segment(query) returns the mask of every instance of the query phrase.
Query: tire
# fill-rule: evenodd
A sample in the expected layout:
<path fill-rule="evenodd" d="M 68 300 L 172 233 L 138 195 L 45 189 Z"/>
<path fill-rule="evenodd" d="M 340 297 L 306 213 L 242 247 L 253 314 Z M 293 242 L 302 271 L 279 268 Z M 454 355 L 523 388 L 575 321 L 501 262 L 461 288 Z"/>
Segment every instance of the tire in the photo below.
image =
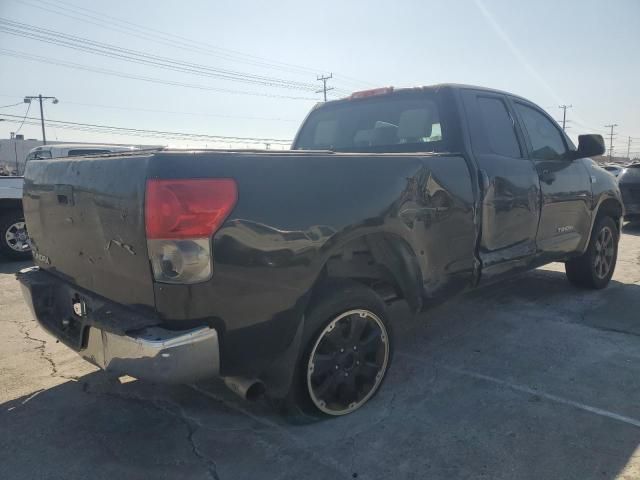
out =
<path fill-rule="evenodd" d="M 584 254 L 565 263 L 566 274 L 571 283 L 582 288 L 597 289 L 605 288 L 609 283 L 614 273 L 618 251 L 619 233 L 615 221 L 610 217 L 603 216 L 597 219 L 593 229 L 588 247 Z"/>
<path fill-rule="evenodd" d="M 7 213 L 0 218 L 0 253 L 6 258 L 17 260 L 26 260 L 32 258 L 31 248 L 23 249 L 21 247 L 28 243 L 28 238 L 24 216 L 22 211 L 15 210 Z"/>
<path fill-rule="evenodd" d="M 379 390 L 390 366 L 393 352 L 393 337 L 384 302 L 374 291 L 354 281 L 342 281 L 327 285 L 309 308 L 305 317 L 305 330 L 302 353 L 299 357 L 290 391 L 284 403 L 286 413 L 290 420 L 300 421 L 339 416 L 351 413 L 366 404 Z"/>

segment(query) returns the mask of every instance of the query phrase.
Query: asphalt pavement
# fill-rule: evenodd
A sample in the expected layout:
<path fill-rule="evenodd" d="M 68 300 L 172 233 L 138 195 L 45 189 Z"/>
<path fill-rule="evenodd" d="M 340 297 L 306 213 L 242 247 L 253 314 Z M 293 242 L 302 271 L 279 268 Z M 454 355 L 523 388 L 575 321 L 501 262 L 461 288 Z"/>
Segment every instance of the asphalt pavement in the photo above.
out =
<path fill-rule="evenodd" d="M 248 403 L 237 398 L 218 382 L 173 387 L 153 385 L 126 377 L 117 378 L 98 371 L 37 327 L 24 303 L 14 273 L 28 263 L 0 263 L 0 478 L 5 479 L 345 479 L 640 479 L 640 226 L 625 225 L 618 264 L 611 286 L 602 291 L 579 290 L 567 282 L 561 265 L 550 265 L 500 285 L 466 294 L 415 317 L 401 304 L 392 309 L 397 345 L 394 361 L 382 390 L 366 407 L 346 417 L 302 425 L 291 424 L 263 401 Z"/>

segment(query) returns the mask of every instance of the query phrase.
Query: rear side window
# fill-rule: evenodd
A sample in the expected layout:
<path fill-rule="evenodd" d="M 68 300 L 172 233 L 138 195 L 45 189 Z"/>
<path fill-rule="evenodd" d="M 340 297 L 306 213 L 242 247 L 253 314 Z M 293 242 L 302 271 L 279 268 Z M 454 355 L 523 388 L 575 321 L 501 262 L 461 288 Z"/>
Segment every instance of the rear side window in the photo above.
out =
<path fill-rule="evenodd" d="M 503 100 L 495 97 L 485 97 L 479 96 L 477 99 L 479 112 L 484 128 L 485 138 L 486 142 L 482 142 L 477 147 L 481 150 L 489 150 L 478 153 L 492 153 L 497 155 L 520 158 L 522 155 L 515 131 L 514 124 L 505 104 Z M 476 144 L 473 149 L 476 150 Z"/>
<path fill-rule="evenodd" d="M 69 157 L 74 156 L 95 155 L 111 153 L 111 151 L 110 150 L 102 149 L 76 149 L 74 150 L 69 150 L 68 155 Z"/>
<path fill-rule="evenodd" d="M 535 159 L 549 160 L 562 159 L 565 154 L 567 149 L 560 131 L 546 116 L 537 110 L 521 103 L 516 103 L 516 109 L 521 118 L 531 143 L 532 147 L 531 157 Z"/>
<path fill-rule="evenodd" d="M 312 112 L 302 128 L 295 148 L 304 150 L 323 149 L 338 151 L 369 152 L 442 151 L 443 141 L 443 133 L 438 106 L 432 95 L 410 96 L 387 96 L 373 99 L 348 101 L 326 106 Z"/>

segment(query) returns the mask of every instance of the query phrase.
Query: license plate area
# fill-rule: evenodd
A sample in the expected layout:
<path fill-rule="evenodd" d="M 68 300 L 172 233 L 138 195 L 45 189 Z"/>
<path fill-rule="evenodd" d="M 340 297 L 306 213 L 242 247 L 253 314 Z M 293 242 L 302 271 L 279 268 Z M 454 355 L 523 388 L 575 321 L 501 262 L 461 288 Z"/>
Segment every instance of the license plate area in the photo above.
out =
<path fill-rule="evenodd" d="M 87 347 L 89 326 L 118 335 L 125 335 L 129 332 L 161 324 L 161 321 L 154 311 L 134 308 L 116 303 L 80 288 L 36 267 L 31 267 L 18 273 L 18 277 L 35 317 L 44 328 L 70 348 L 79 351 Z"/>
<path fill-rule="evenodd" d="M 87 316 L 90 309 L 90 300 L 74 289 L 64 284 L 58 284 L 52 290 L 52 294 L 49 300 L 48 308 L 39 315 L 39 319 L 43 326 L 53 334 L 66 345 L 74 350 L 78 351 L 86 346 L 85 332 L 88 325 Z"/>

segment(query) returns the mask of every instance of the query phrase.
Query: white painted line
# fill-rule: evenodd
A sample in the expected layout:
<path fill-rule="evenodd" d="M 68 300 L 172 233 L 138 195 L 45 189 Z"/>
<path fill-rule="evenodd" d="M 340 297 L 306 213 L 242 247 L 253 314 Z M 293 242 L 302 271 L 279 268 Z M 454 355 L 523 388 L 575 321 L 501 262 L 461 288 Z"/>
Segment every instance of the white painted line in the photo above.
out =
<path fill-rule="evenodd" d="M 45 391 L 45 389 L 41 389 L 33 393 L 27 398 L 20 403 L 23 405 L 24 405 L 34 398 L 40 394 Z"/>
<path fill-rule="evenodd" d="M 516 384 L 490 376 L 459 368 L 456 368 L 430 362 L 418 356 L 399 352 L 395 354 L 420 363 L 433 365 L 456 374 L 463 375 L 482 380 L 506 387 L 516 391 L 538 396 L 554 402 L 566 405 L 601 416 L 605 417 L 630 425 L 640 428 L 640 420 L 622 415 L 575 401 L 544 392 L 522 385 Z"/>

